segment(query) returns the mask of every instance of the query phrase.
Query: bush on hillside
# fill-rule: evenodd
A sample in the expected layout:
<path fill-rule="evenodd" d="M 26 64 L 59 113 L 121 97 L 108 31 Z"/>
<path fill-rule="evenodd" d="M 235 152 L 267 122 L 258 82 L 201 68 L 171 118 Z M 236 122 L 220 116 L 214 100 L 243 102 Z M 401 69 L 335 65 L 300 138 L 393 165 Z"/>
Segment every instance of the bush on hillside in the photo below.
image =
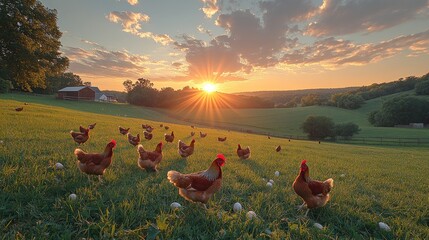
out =
<path fill-rule="evenodd" d="M 368 118 L 369 122 L 375 126 L 392 127 L 395 125 L 407 125 L 410 123 L 429 123 L 429 101 L 409 96 L 405 96 L 403 97 L 398 97 L 390 99 L 383 103 L 381 110 L 372 112 L 370 113 Z"/>
<path fill-rule="evenodd" d="M 334 137 L 335 133 L 334 129 L 335 125 L 333 121 L 329 118 L 324 116 L 309 116 L 304 122 L 301 127 L 305 133 L 307 133 L 309 138 L 315 140 L 319 140 L 324 139 L 328 137 Z"/>
<path fill-rule="evenodd" d="M 336 136 L 340 136 L 346 139 L 350 138 L 351 137 L 355 134 L 357 134 L 360 130 L 358 125 L 354 123 L 350 122 L 348 123 L 344 123 L 335 125 L 335 132 Z"/>
<path fill-rule="evenodd" d="M 417 95 L 429 95 L 429 80 L 425 80 L 427 81 L 422 81 L 417 83 L 415 86 L 415 90 Z"/>

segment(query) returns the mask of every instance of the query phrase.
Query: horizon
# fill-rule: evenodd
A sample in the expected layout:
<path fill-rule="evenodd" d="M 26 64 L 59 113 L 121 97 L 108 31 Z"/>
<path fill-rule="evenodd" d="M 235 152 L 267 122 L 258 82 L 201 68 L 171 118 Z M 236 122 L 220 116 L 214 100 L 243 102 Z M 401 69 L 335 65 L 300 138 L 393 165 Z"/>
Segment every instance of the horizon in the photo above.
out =
<path fill-rule="evenodd" d="M 214 84 L 219 92 L 230 93 L 264 91 L 284 91 L 354 87 L 393 81 L 410 76 L 422 76 L 428 72 L 429 52 L 429 3 L 425 0 L 410 0 L 405 7 L 400 1 L 389 1 L 385 0 L 360 2 L 319 0 L 298 1 L 261 1 L 196 0 L 180 2 L 171 0 L 160 2 L 129 0 L 98 0 L 90 2 L 82 0 L 71 1 L 39 0 L 48 8 L 57 10 L 58 26 L 63 33 L 61 52 L 70 59 L 69 71 L 80 76 L 84 82 L 88 81 L 102 90 L 124 91 L 122 83 L 126 80 L 149 79 L 156 88 L 170 87 L 178 89 L 188 86 L 202 89 L 207 82 Z"/>

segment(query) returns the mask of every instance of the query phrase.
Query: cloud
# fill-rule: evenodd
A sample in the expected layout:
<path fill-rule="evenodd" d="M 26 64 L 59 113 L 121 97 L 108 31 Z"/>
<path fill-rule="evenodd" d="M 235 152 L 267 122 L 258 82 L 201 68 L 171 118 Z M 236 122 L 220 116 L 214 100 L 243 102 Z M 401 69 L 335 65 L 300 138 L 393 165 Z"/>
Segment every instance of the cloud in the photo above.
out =
<path fill-rule="evenodd" d="M 354 33 L 359 32 L 371 32 L 380 31 L 400 24 L 413 19 L 420 13 L 428 10 L 429 4 L 428 0 L 363 0 L 359 1 L 351 0 L 324 0 L 323 4 L 320 8 L 314 22 L 310 23 L 306 32 L 308 35 L 317 36 L 334 36 Z"/>
<path fill-rule="evenodd" d="M 144 66 L 149 62 L 149 57 L 130 53 L 127 51 L 109 51 L 104 48 L 102 49 L 96 49 L 88 50 L 80 48 L 70 47 L 66 47 L 62 49 L 64 55 L 68 57 L 70 61 L 70 70 L 77 74 L 104 77 L 113 77 L 136 78 L 141 77 L 143 73 L 146 73 L 148 69 Z"/>
<path fill-rule="evenodd" d="M 201 33 L 205 33 L 210 36 L 212 36 L 212 34 L 210 30 L 206 29 L 201 25 L 199 25 L 198 27 L 197 25 L 197 30 Z"/>
<path fill-rule="evenodd" d="M 106 17 L 109 21 L 116 23 L 121 23 L 122 29 L 124 31 L 143 38 L 149 38 L 154 40 L 154 41 L 163 45 L 167 45 L 173 41 L 167 34 L 157 34 L 150 32 L 145 32 L 141 30 L 141 23 L 148 22 L 151 18 L 145 14 L 132 12 L 128 11 L 118 12 L 119 11 L 114 11 L 109 13 Z"/>
<path fill-rule="evenodd" d="M 138 0 L 127 0 L 130 5 L 137 5 L 138 4 Z"/>
<path fill-rule="evenodd" d="M 217 4 L 217 0 L 200 0 L 204 3 L 204 7 L 202 8 L 201 8 L 204 13 L 206 16 L 206 17 L 210 18 L 219 11 L 219 8 Z"/>
<path fill-rule="evenodd" d="M 181 43 L 177 42 L 174 43 L 177 49 L 181 50 L 186 52 L 186 61 L 189 63 L 188 72 L 189 79 L 196 81 L 222 81 L 233 73 L 242 71 L 249 72 L 250 68 L 241 62 L 241 60 L 238 54 L 230 49 L 213 41 L 211 45 L 206 45 L 204 42 L 185 35 L 183 36 L 184 42 Z"/>
<path fill-rule="evenodd" d="M 176 62 L 172 63 L 172 66 L 176 68 L 178 68 L 182 66 L 183 64 L 179 62 Z"/>
<path fill-rule="evenodd" d="M 427 31 L 415 34 L 397 37 L 393 39 L 374 44 L 356 44 L 350 41 L 337 39 L 331 37 L 316 41 L 313 45 L 294 50 L 287 53 L 282 57 L 282 62 L 289 64 L 319 64 L 333 68 L 344 65 L 361 65 L 379 61 L 405 51 L 411 51 L 415 55 L 429 53 L 429 29 Z"/>

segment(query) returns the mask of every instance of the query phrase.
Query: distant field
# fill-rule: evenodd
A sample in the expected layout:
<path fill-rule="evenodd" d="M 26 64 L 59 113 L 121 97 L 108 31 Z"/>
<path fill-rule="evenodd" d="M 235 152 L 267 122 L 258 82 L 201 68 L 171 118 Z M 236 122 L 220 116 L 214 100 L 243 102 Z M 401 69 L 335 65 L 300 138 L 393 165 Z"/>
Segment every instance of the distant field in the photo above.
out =
<path fill-rule="evenodd" d="M 131 127 L 133 133 L 142 132 L 141 123 L 155 125 L 154 140 L 142 142 L 150 150 L 163 138 L 164 129 L 159 128 L 160 122 L 143 119 L 95 114 L 33 103 L 26 105 L 23 112 L 17 112 L 13 109 L 23 103 L 3 98 L 0 103 L 1 118 L 0 147 L 0 234 L 3 239 L 142 239 L 325 239 L 425 239 L 429 235 L 428 180 L 429 164 L 429 149 L 406 147 L 374 147 L 298 141 L 275 138 L 211 129 L 196 128 L 209 134 L 203 139 L 196 137 L 196 152 L 187 160 L 180 159 L 176 148 L 177 138 L 190 142 L 189 132 L 193 129 L 186 125 L 168 124 L 177 136 L 175 144 L 166 144 L 160 172 L 156 174 L 143 172 L 137 166 L 137 152 L 116 129 L 118 125 Z M 210 202 L 208 210 L 184 200 L 166 178 L 166 172 L 172 169 L 188 173 L 205 169 L 219 152 L 224 153 L 227 159 L 223 174 L 223 187 Z M 94 178 L 92 184 L 77 168 L 73 151 L 76 146 L 68 131 L 97 121 L 97 126 L 91 133 L 91 137 L 83 149 L 99 153 L 113 137 L 118 142 L 112 165 L 104 176 L 105 183 L 99 184 Z M 307 159 L 312 178 L 322 180 L 332 176 L 335 181 L 331 201 L 323 208 L 310 211 L 307 219 L 295 207 L 302 202 L 290 186 L 299 170 L 301 159 Z M 252 148 L 252 157 L 248 160 L 239 160 L 235 153 L 237 142 Z M 246 210 L 240 214 L 233 213 L 232 206 L 238 200 Z M 383 232 L 376 224 L 381 221 L 391 226 L 392 232 Z M 181 203 L 184 209 L 174 212 L 168 206 L 175 201 Z M 250 209 L 257 213 L 258 219 L 250 221 L 244 215 Z M 65 164 L 65 170 L 53 170 L 56 161 Z M 265 187 L 268 179 L 276 181 L 272 189 Z M 316 221 L 325 227 L 320 231 L 312 226 Z M 77 193 L 77 201 L 72 201 L 67 198 L 72 193 Z M 222 143 L 215 140 L 221 136 L 227 136 L 227 141 Z M 284 148 L 279 154 L 273 150 L 278 144 Z M 280 177 L 274 177 L 274 171 L 280 171 Z M 93 110 L 100 105 L 85 106 Z M 267 229 L 273 234 L 268 236 Z"/>
<path fill-rule="evenodd" d="M 0 95 L 0 99 L 7 99 L 45 104 L 83 111 L 119 116 L 143 118 L 156 121 L 161 121 L 182 124 L 192 124 L 200 126 L 231 129 L 239 131 L 245 131 L 249 130 L 261 133 L 268 133 L 279 136 L 305 136 L 300 127 L 307 117 L 311 115 L 320 115 L 329 117 L 333 119 L 335 123 L 353 122 L 359 125 L 362 130 L 356 137 L 422 138 L 429 138 L 429 129 L 411 129 L 389 128 L 373 127 L 367 120 L 368 113 L 372 111 L 380 108 L 383 100 L 402 94 L 412 94 L 412 92 L 405 92 L 371 100 L 364 104 L 362 108 L 355 110 L 348 110 L 334 107 L 322 106 L 314 106 L 293 108 L 265 109 L 221 109 L 214 111 L 203 110 L 199 112 L 196 110 L 182 109 L 178 111 L 153 108 L 146 108 L 125 104 L 115 104 L 92 102 L 81 102 L 58 100 L 51 96 L 37 96 L 17 94 L 5 94 Z"/>

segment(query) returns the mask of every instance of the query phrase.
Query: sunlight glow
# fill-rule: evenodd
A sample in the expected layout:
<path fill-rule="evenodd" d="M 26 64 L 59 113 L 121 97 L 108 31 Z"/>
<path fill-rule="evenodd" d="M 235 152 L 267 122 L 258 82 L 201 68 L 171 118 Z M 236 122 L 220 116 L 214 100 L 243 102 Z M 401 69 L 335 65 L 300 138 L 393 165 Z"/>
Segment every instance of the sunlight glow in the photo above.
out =
<path fill-rule="evenodd" d="M 216 85 L 210 82 L 207 82 L 203 84 L 203 90 L 208 93 L 210 93 L 215 92 L 217 88 Z"/>

